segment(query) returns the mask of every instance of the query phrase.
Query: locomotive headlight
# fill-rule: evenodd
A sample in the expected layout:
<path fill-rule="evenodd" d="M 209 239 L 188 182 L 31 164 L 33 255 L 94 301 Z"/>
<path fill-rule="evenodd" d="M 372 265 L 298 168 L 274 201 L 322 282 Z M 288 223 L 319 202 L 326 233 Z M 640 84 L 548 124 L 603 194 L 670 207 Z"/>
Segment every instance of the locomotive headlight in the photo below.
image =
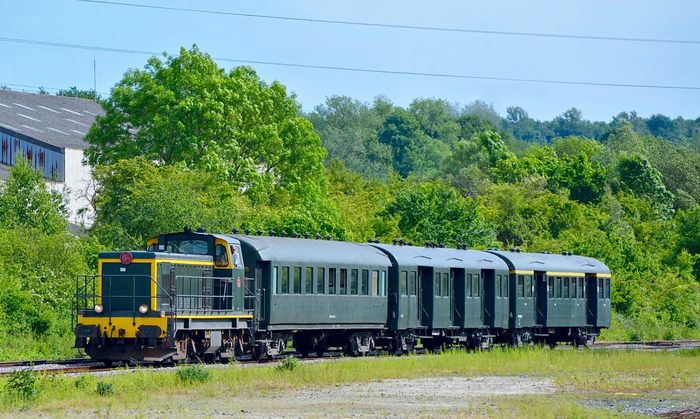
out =
<path fill-rule="evenodd" d="M 96 304 L 94 307 L 94 311 L 98 314 L 102 313 L 104 309 L 104 307 L 100 304 Z"/>
<path fill-rule="evenodd" d="M 141 304 L 139 307 L 139 312 L 142 314 L 146 314 L 148 311 L 148 306 L 145 304 Z"/>

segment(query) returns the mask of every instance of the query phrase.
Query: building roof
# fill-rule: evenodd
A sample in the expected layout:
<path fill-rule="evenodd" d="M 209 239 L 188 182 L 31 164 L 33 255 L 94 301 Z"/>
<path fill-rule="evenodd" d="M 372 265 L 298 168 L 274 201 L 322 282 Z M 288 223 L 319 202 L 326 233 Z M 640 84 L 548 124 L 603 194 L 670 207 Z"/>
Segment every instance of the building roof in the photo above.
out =
<path fill-rule="evenodd" d="M 239 240 L 243 246 L 249 246 L 258 253 L 261 259 L 276 262 L 293 262 L 310 264 L 325 265 L 331 260 L 334 264 L 350 266 L 377 266 L 388 267 L 392 264 L 389 259 L 383 252 L 369 245 L 350 242 L 282 237 L 260 236 L 235 235 L 231 237 Z"/>
<path fill-rule="evenodd" d="M 487 251 L 499 256 L 505 260 L 511 269 L 519 270 L 557 272 L 594 273 L 610 274 L 609 268 L 601 262 L 595 259 L 583 256 L 540 253 L 526 253 L 506 251 Z"/>
<path fill-rule="evenodd" d="M 451 248 L 430 248 L 418 246 L 402 246 L 386 244 L 373 244 L 371 245 L 383 250 L 388 253 L 393 260 L 400 265 L 415 266 L 428 266 L 440 268 L 490 269 L 501 270 L 508 270 L 506 263 L 494 255 L 486 252 L 474 250 L 462 250 Z"/>
<path fill-rule="evenodd" d="M 97 116 L 105 114 L 99 103 L 86 99 L 20 92 L 8 90 L 0 90 L 0 128 L 14 132 L 22 135 L 59 148 L 84 149 L 89 145 L 83 139 Z"/>

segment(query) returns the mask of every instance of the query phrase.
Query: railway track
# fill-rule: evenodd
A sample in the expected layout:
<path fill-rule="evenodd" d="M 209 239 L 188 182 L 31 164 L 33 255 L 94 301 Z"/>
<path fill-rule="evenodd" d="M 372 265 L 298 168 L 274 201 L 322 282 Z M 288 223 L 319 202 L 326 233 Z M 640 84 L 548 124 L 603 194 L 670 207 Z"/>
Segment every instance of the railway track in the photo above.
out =
<path fill-rule="evenodd" d="M 0 377 L 9 375 L 16 371 L 30 368 L 38 373 L 49 374 L 68 374 L 105 372 L 135 368 L 137 366 L 127 364 L 109 367 L 98 361 L 94 361 L 88 358 L 73 358 L 61 360 L 45 360 L 23 361 L 0 362 Z M 672 341 L 663 340 L 659 341 L 611 342 L 596 342 L 591 350 L 630 350 L 653 351 L 693 349 L 700 349 L 700 340 L 678 340 Z M 259 361 L 247 358 L 235 360 L 237 364 L 265 364 L 278 362 L 289 355 L 299 357 L 301 362 L 317 362 L 323 360 L 336 359 L 343 356 L 341 352 L 328 352 L 321 358 L 315 357 L 301 358 L 299 353 L 287 352 L 282 356 L 270 359 Z M 141 367 L 154 368 L 161 368 L 169 366 L 137 364 Z M 415 352 L 419 355 L 429 352 L 419 347 Z M 388 355 L 388 353 L 379 352 L 372 355 Z M 562 350 L 571 346 L 561 346 Z"/>

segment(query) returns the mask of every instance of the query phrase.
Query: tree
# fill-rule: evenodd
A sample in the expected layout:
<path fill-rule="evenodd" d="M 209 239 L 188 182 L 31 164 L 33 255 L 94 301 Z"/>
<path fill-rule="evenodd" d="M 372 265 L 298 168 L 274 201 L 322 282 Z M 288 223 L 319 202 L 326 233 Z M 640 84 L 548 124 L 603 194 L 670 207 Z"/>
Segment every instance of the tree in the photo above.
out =
<path fill-rule="evenodd" d="M 388 146 L 378 143 L 377 132 L 384 118 L 374 109 L 360 102 L 345 96 L 333 96 L 326 99 L 325 103 L 316 107 L 309 117 L 320 136 L 326 149 L 328 150 L 327 161 L 340 160 L 350 169 L 369 178 L 386 179 L 391 171 L 391 151 Z"/>
<path fill-rule="evenodd" d="M 448 152 L 446 145 L 430 139 L 421 129 L 420 125 L 414 116 L 407 111 L 399 108 L 391 113 L 384 122 L 378 134 L 379 142 L 387 145 L 391 148 L 394 169 L 400 176 L 405 177 L 414 174 L 420 177 L 428 177 L 435 172 L 442 162 L 441 160 L 447 156 Z"/>
<path fill-rule="evenodd" d="M 101 101 L 101 96 L 93 89 L 85 90 L 79 89 L 74 86 L 67 89 L 60 89 L 56 94 L 56 96 L 73 97 L 93 100 L 94 101 Z"/>
<path fill-rule="evenodd" d="M 33 169 L 29 161 L 22 157 L 15 160 L 15 166 L 11 169 L 9 178 L 4 182 L 0 184 L 0 225 L 8 228 L 23 227 L 36 228 L 47 233 L 52 234 L 65 231 L 67 224 L 65 217 L 67 213 L 62 196 L 56 192 L 48 190 L 42 174 L 38 171 Z"/>
<path fill-rule="evenodd" d="M 646 198 L 651 203 L 659 208 L 667 215 L 671 210 L 673 203 L 673 194 L 667 190 L 663 182 L 661 173 L 652 166 L 647 159 L 640 155 L 636 154 L 629 156 L 621 156 L 617 167 L 623 187 L 640 197 Z"/>
<path fill-rule="evenodd" d="M 301 195 L 321 193 L 324 185 L 322 163 L 326 153 L 310 122 L 300 115 L 300 106 L 280 82 L 266 83 L 249 67 L 237 67 L 228 72 L 217 66 L 213 59 L 195 46 L 189 50 L 181 49 L 179 56 L 151 57 L 143 70 L 129 70 L 115 87 L 104 105 L 107 114 L 97 119 L 85 139 L 92 145 L 86 150 L 87 161 L 93 165 L 114 163 L 119 160 L 141 156 L 149 160 L 167 164 L 183 163 L 188 167 L 215 173 L 256 199 L 265 199 L 278 190 L 288 190 Z"/>
<path fill-rule="evenodd" d="M 417 182 L 413 179 L 406 179 L 395 185 L 394 200 L 388 204 L 382 215 L 397 218 L 400 234 L 407 239 L 421 244 L 426 241 L 441 243 L 450 246 L 455 246 L 459 244 L 466 244 L 470 246 L 484 246 L 492 244 L 495 237 L 493 228 L 483 220 L 478 210 L 478 202 L 475 198 L 464 198 L 451 186 L 441 181 Z"/>

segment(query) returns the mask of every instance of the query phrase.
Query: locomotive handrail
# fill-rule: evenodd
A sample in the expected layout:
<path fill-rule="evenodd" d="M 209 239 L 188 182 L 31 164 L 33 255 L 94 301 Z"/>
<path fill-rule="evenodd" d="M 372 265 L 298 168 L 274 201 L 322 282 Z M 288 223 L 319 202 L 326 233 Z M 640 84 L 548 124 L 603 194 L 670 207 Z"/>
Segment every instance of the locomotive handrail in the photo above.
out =
<path fill-rule="evenodd" d="M 131 298 L 132 325 L 136 326 L 136 313 L 138 309 L 136 306 L 136 299 L 149 299 L 149 305 L 151 310 L 158 311 L 165 311 L 165 314 L 173 319 L 177 316 L 172 307 L 173 298 L 162 286 L 149 275 L 111 274 L 105 275 L 96 274 L 92 275 L 86 274 L 76 276 L 76 292 L 73 305 L 74 312 L 72 318 L 73 328 L 77 327 L 77 317 L 81 311 L 93 309 L 97 303 L 98 299 L 105 306 L 104 297 L 109 301 L 107 314 L 111 326 L 114 309 L 113 300 Z M 132 278 L 132 292 L 124 295 L 115 295 L 112 291 L 112 286 L 114 278 Z M 145 295 L 140 295 L 136 293 L 136 277 L 146 279 L 148 279 L 150 284 L 155 284 L 157 291 L 156 296 L 149 293 Z M 109 278 L 109 290 L 108 295 L 97 292 L 97 280 L 105 278 Z M 168 300 L 169 304 L 170 312 L 163 310 L 156 310 L 160 307 L 151 306 L 150 299 L 155 298 L 157 306 L 159 298 Z M 90 286 L 92 287 L 92 292 L 87 291 Z M 80 286 L 81 279 L 84 283 Z M 87 305 L 89 300 L 92 305 Z"/>

